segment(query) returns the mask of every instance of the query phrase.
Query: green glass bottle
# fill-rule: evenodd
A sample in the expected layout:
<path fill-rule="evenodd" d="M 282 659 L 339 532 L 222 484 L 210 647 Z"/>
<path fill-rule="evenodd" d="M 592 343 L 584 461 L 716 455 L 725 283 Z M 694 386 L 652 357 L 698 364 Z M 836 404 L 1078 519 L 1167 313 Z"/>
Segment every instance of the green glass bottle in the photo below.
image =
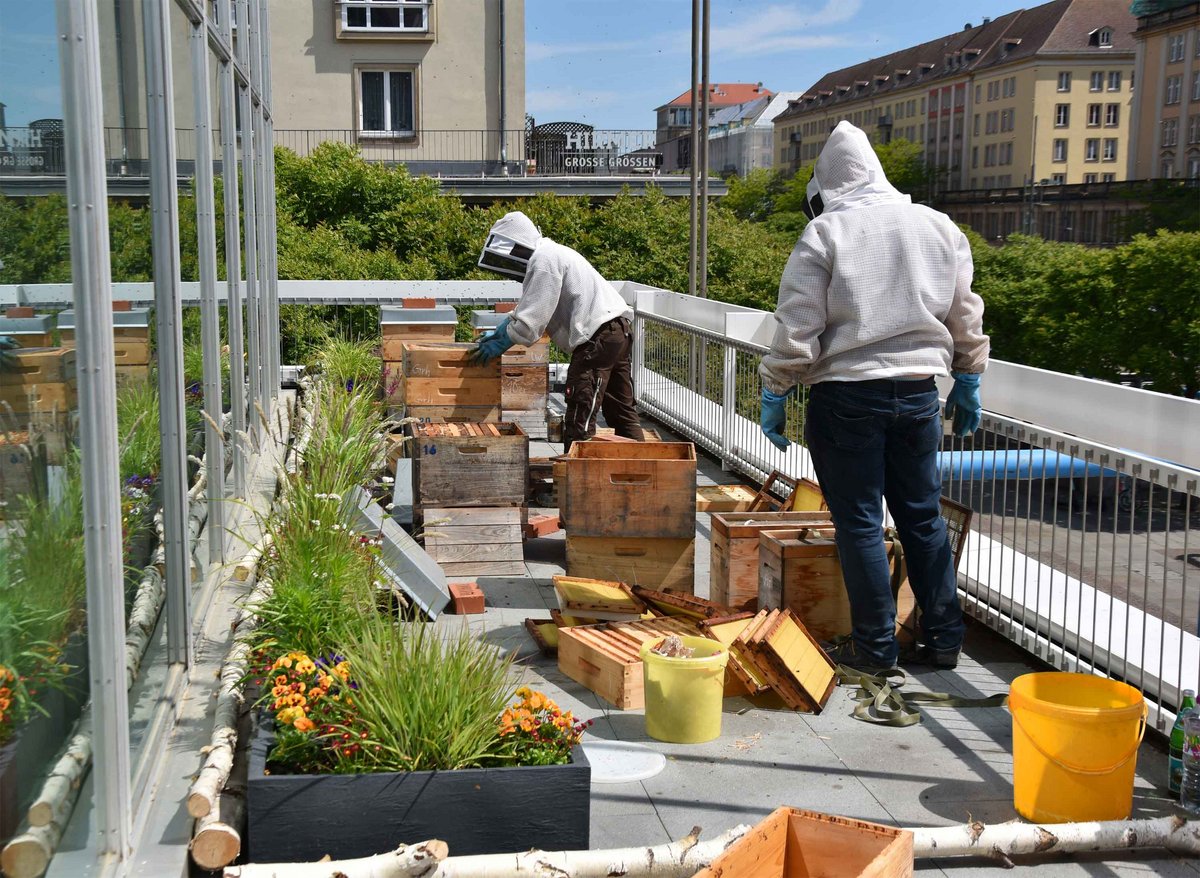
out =
<path fill-rule="evenodd" d="M 1175 797 L 1179 795 L 1182 780 L 1183 766 L 1184 720 L 1188 712 L 1196 710 L 1195 692 L 1189 689 L 1183 691 L 1183 700 L 1170 736 L 1169 749 L 1168 788 L 1171 795 Z"/>

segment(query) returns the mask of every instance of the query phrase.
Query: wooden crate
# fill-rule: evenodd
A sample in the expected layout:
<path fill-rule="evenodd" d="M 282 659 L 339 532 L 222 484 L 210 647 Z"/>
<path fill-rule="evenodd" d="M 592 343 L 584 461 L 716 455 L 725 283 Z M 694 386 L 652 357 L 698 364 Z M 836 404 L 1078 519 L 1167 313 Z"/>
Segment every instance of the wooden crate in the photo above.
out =
<path fill-rule="evenodd" d="M 500 380 L 501 364 L 495 360 L 485 363 L 472 359 L 473 344 L 456 344 L 410 343 L 405 345 L 400 360 L 403 376 L 409 379 L 423 378 L 430 379 L 442 378 L 455 379 L 485 379 Z"/>
<path fill-rule="evenodd" d="M 518 426 L 510 424 L 447 423 L 415 425 L 410 447 L 413 460 L 413 494 L 415 507 L 524 506 L 528 479 L 528 438 Z"/>
<path fill-rule="evenodd" d="M 741 485 L 698 486 L 696 497 L 696 511 L 710 513 L 732 513 L 748 511 L 749 507 L 756 497 L 756 492 L 751 488 Z"/>
<path fill-rule="evenodd" d="M 448 577 L 500 576 L 523 575 L 526 571 L 523 559 L 523 510 L 514 507 L 428 508 L 424 510 L 422 529 L 426 553 L 439 564 Z"/>
<path fill-rule="evenodd" d="M 58 347 L 45 347 L 43 348 L 19 348 L 11 351 L 12 361 L 6 368 L 0 371 L 0 387 L 28 386 L 47 384 L 67 384 L 72 386 L 76 385 L 76 354 L 73 349 Z"/>
<path fill-rule="evenodd" d="M 69 412 L 76 409 L 78 403 L 75 385 L 63 382 L 32 385 L 0 385 L 0 412 L 11 411 L 18 416 L 33 413 Z"/>
<path fill-rule="evenodd" d="M 485 405 L 481 406 L 461 405 L 428 406 L 422 405 L 401 406 L 390 406 L 388 412 L 389 416 L 411 418 L 419 424 L 476 423 L 497 423 L 501 421 L 502 413 L 499 405 Z"/>
<path fill-rule="evenodd" d="M 606 537 L 578 536 L 568 526 L 566 540 L 567 574 L 573 576 L 619 581 L 654 589 L 670 589 L 690 594 L 694 594 L 695 564 L 695 539 L 666 538 Z"/>
<path fill-rule="evenodd" d="M 611 623 L 593 626 L 563 627 L 558 630 L 558 668 L 566 675 L 622 710 L 642 709 L 645 705 L 642 661 L 638 652 L 645 641 L 675 634 L 697 636 L 696 626 L 684 620 L 665 618 L 639 622 Z"/>
<path fill-rule="evenodd" d="M 150 362 L 150 343 L 148 339 L 114 339 L 114 352 L 115 362 L 118 367 L 125 366 L 147 366 Z"/>
<path fill-rule="evenodd" d="M 504 410 L 529 411 L 540 411 L 545 412 L 549 397 L 549 374 L 546 364 L 520 365 L 512 365 L 505 363 L 500 367 L 501 393 L 501 405 Z"/>
<path fill-rule="evenodd" d="M 398 362 L 402 359 L 404 346 L 416 343 L 453 343 L 455 339 L 455 326 L 428 325 L 410 327 L 406 330 L 398 330 L 382 337 L 380 350 L 382 359 L 386 361 Z"/>
<path fill-rule="evenodd" d="M 772 530 L 760 534 L 760 578 L 759 607 L 764 608 L 789 608 L 801 619 L 814 637 L 825 641 L 852 631 L 850 607 L 839 560 L 831 532 L 823 530 L 824 536 L 807 535 L 797 530 Z M 910 585 L 904 580 L 895 596 L 897 607 L 897 631 L 913 624 L 916 602 Z M 883 543 L 894 566 L 895 562 L 892 540 Z"/>
<path fill-rule="evenodd" d="M 529 347 L 515 345 L 502 355 L 502 365 L 519 365 L 548 364 L 550 359 L 550 341 L 548 336 L 543 336 L 541 340 Z"/>
<path fill-rule="evenodd" d="M 692 443 L 616 443 L 588 441 L 573 444 L 567 457 L 565 505 L 569 530 L 576 535 L 592 537 L 692 538 L 695 530 L 696 457 Z"/>
<path fill-rule="evenodd" d="M 149 342 L 149 326 L 124 326 L 116 325 L 113 329 L 113 335 L 114 341 L 136 341 L 140 340 Z M 65 347 L 75 347 L 75 329 L 60 327 L 59 331 L 61 344 Z"/>
<path fill-rule="evenodd" d="M 762 532 L 773 530 L 787 530 L 803 524 L 832 523 L 827 513 L 799 512 L 761 512 L 757 513 L 715 513 L 711 518 L 710 563 L 710 598 L 740 611 L 758 610 L 759 574 L 759 537 Z"/>
<path fill-rule="evenodd" d="M 836 876 L 840 878 L 910 878 L 913 874 L 913 838 L 911 832 L 864 821 L 787 807 L 777 809 L 724 851 L 706 868 L 696 873 L 695 878 L 814 878 L 818 876 Z"/>

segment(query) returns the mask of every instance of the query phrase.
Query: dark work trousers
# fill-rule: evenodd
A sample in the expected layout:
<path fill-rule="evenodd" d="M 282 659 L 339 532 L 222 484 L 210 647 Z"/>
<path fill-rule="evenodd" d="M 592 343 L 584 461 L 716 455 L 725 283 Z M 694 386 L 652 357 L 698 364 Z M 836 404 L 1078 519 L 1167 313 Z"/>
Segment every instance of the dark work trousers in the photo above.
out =
<path fill-rule="evenodd" d="M 617 318 L 602 325 L 589 340 L 574 349 L 568 370 L 565 389 L 566 407 L 563 436 L 565 453 L 573 442 L 590 439 L 595 434 L 597 413 L 602 412 L 607 423 L 621 437 L 642 441 L 644 436 L 636 410 L 631 361 L 633 339 L 631 325 L 626 318 Z"/>
<path fill-rule="evenodd" d="M 937 460 L 942 438 L 942 426 L 936 387 L 933 380 L 876 380 L 856 382 L 824 382 L 811 386 L 804 437 L 836 529 L 835 538 L 849 600 L 855 646 L 878 664 L 888 665 L 896 661 L 895 607 L 890 584 L 890 570 L 883 539 L 883 498 L 894 520 L 904 550 L 909 579 L 920 610 L 925 643 L 935 650 L 959 650 L 965 629 L 945 524 L 940 513 L 941 481 Z"/>

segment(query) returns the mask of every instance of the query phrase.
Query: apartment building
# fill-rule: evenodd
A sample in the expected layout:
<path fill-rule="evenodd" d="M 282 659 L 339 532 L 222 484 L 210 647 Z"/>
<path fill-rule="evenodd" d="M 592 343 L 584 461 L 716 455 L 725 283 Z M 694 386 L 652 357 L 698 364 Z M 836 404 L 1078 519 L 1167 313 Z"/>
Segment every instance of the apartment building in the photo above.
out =
<path fill-rule="evenodd" d="M 1058 184 L 1125 180 L 1134 56 L 1134 22 L 1125 0 L 1057 0 L 1028 10 L 1018 10 L 928 42 L 825 75 L 775 120 L 775 155 L 779 166 L 793 168 L 814 161 L 832 128 L 844 118 L 864 129 L 879 143 L 901 138 L 924 145 L 926 162 L 935 170 L 936 191 L 1013 186 L 1044 180 Z"/>
<path fill-rule="evenodd" d="M 341 132 L 370 158 L 373 151 L 431 173 L 453 163 L 458 156 L 484 156 L 513 163 L 521 158 L 525 116 L 525 0 L 285 0 L 271 0 L 273 108 L 277 142 L 286 146 L 305 142 L 292 132 Z"/>
<path fill-rule="evenodd" d="M 1128 173 L 1132 179 L 1166 178 L 1200 179 L 1200 2 L 1147 2 L 1143 0 L 1133 5 L 1138 24 L 1133 36 L 1136 42 L 1136 80 L 1139 87 L 1135 94 L 1131 114 L 1135 122 L 1128 157 Z"/>
<path fill-rule="evenodd" d="M 691 164 L 691 105 L 692 91 L 689 90 L 655 109 L 656 117 L 656 146 L 664 156 L 663 171 L 687 169 Z M 759 83 L 710 83 L 708 98 L 708 123 L 721 110 L 751 103 L 765 97 L 772 97 L 774 93 Z"/>

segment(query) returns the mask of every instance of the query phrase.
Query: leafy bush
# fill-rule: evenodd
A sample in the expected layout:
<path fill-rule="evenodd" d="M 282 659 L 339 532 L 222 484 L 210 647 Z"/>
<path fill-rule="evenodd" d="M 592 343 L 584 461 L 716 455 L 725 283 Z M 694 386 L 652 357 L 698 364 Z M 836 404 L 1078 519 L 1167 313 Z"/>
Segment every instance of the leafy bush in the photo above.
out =
<path fill-rule="evenodd" d="M 370 341 L 352 341 L 334 338 L 324 342 L 314 359 L 314 365 L 326 379 L 349 390 L 358 387 L 371 391 L 377 388 L 381 380 L 381 365 L 376 344 Z"/>

